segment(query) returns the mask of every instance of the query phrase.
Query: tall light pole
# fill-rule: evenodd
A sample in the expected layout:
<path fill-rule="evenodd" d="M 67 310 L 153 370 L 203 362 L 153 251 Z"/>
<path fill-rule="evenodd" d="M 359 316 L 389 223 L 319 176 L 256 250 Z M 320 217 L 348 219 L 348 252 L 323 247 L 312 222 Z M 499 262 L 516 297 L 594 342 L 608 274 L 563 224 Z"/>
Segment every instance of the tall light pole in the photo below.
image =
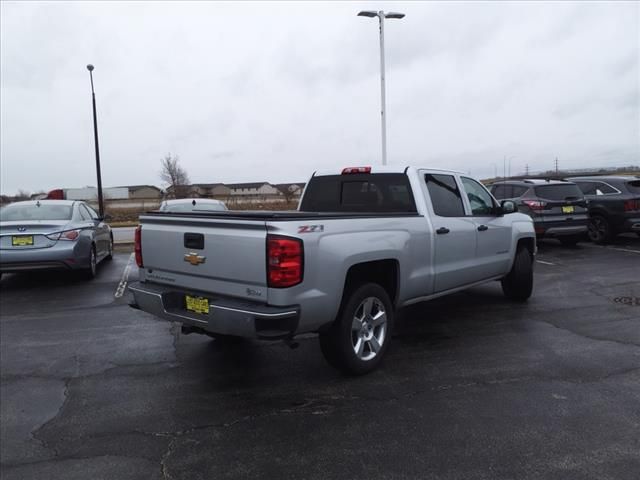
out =
<path fill-rule="evenodd" d="M 406 14 L 390 12 L 386 13 L 383 11 L 360 11 L 357 16 L 369 17 L 372 18 L 377 17 L 379 20 L 380 44 L 380 62 L 381 84 L 381 118 L 382 152 L 382 164 L 386 165 L 387 161 L 386 146 L 386 111 L 385 74 L 384 38 L 384 22 L 385 18 L 394 19 L 402 19 Z"/>
<path fill-rule="evenodd" d="M 104 218 L 104 206 L 103 197 L 101 176 L 100 157 L 99 152 L 98 129 L 97 124 L 96 103 L 95 96 L 92 73 L 94 66 L 89 63 L 86 67 L 90 74 L 93 114 L 94 134 L 95 154 L 96 160 L 97 182 L 98 198 L 99 214 L 101 218 Z"/>

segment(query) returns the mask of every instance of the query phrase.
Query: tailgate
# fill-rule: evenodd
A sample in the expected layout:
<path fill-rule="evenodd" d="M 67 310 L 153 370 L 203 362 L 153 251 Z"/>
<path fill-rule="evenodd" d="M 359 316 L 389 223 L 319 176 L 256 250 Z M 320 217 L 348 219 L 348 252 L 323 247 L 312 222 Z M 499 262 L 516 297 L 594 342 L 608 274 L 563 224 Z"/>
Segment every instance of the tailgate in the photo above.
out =
<path fill-rule="evenodd" d="M 173 285 L 184 289 L 251 299 L 266 302 L 266 224 L 264 220 L 250 220 L 182 217 L 174 214 L 168 215 L 141 216 L 141 238 L 143 265 L 141 280 Z"/>

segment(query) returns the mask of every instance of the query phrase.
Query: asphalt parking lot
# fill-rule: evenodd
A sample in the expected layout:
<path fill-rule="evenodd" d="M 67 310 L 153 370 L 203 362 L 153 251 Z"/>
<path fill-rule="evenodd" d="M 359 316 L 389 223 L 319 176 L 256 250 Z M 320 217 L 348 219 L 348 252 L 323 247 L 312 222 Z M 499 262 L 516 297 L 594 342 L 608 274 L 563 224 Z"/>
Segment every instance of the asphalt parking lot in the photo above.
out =
<path fill-rule="evenodd" d="M 380 370 L 361 378 L 345 378 L 325 364 L 315 338 L 303 338 L 295 351 L 282 344 L 243 342 L 225 345 L 198 335 L 182 336 L 176 327 L 129 308 L 121 282 L 126 269 L 135 281 L 129 253 L 118 253 L 110 264 L 103 264 L 93 282 L 58 273 L 4 276 L 0 282 L 1 472 L 3 480 L 45 478 L 49 479 L 374 478 L 503 479 L 637 479 L 640 471 L 640 238 L 629 236 L 606 248 L 584 243 L 573 250 L 548 241 L 540 244 L 533 298 L 524 306 L 506 301 L 497 282 L 403 310 L 386 361 Z"/>

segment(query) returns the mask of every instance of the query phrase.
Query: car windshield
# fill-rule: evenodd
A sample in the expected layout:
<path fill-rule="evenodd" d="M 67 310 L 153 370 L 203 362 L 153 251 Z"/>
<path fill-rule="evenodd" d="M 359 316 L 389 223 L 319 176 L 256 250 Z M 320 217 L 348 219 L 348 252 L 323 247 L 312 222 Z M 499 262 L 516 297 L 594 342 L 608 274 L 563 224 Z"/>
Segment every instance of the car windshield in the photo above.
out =
<path fill-rule="evenodd" d="M 166 204 L 162 207 L 161 211 L 174 212 L 181 212 L 204 211 L 222 211 L 227 210 L 223 203 L 212 203 L 208 202 L 202 203 L 196 203 L 195 205 L 191 202 L 187 202 L 185 203 L 180 203 Z"/>
<path fill-rule="evenodd" d="M 626 183 L 627 188 L 630 193 L 636 194 L 640 194 L 640 180 L 636 180 L 634 181 L 630 181 Z"/>
<path fill-rule="evenodd" d="M 581 199 L 583 194 L 576 184 L 552 184 L 548 185 L 538 186 L 534 188 L 535 193 L 538 197 L 549 200 Z"/>
<path fill-rule="evenodd" d="M 19 221 L 30 220 L 34 221 L 43 220 L 67 220 L 71 219 L 72 209 L 71 205 L 64 205 L 42 204 L 37 203 L 35 204 L 13 204 L 0 208 L 0 221 Z"/>

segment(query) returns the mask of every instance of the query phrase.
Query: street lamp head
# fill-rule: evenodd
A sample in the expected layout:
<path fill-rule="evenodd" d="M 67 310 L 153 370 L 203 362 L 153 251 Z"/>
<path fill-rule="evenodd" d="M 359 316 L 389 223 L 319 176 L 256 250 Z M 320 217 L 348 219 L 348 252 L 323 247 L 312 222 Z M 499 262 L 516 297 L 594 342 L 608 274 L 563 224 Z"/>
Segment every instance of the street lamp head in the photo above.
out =
<path fill-rule="evenodd" d="M 401 19 L 406 16 L 404 15 L 406 14 L 394 12 L 390 12 L 385 14 L 385 18 L 397 19 Z"/>
<path fill-rule="evenodd" d="M 94 66 L 92 64 L 88 64 L 86 67 L 88 71 L 92 72 L 94 70 Z"/>
<path fill-rule="evenodd" d="M 376 17 L 378 16 L 378 12 L 374 11 L 361 11 L 356 15 L 366 17 Z"/>

